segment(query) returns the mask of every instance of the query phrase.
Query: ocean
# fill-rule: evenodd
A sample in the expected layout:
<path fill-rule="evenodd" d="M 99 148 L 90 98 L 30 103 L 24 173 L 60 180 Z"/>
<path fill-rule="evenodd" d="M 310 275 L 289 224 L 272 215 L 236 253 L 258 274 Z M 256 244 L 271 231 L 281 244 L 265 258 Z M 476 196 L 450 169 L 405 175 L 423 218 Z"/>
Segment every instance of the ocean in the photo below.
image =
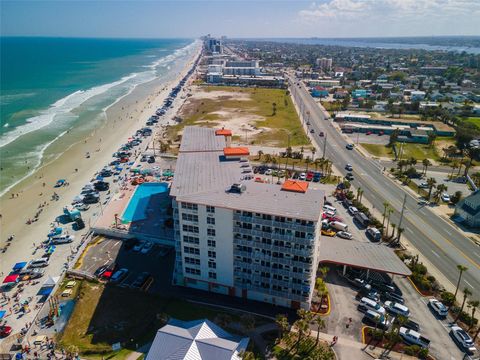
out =
<path fill-rule="evenodd" d="M 59 140 L 68 132 L 86 133 L 95 129 L 101 121 L 105 121 L 105 110 L 138 86 L 157 78 L 170 80 L 175 72 L 179 72 L 183 58 L 193 50 L 193 39 L 95 39 L 0 37 L 1 54 L 0 131 L 0 195 L 4 193 L 16 183 L 30 174 L 43 163 L 52 159 L 63 151 Z"/>

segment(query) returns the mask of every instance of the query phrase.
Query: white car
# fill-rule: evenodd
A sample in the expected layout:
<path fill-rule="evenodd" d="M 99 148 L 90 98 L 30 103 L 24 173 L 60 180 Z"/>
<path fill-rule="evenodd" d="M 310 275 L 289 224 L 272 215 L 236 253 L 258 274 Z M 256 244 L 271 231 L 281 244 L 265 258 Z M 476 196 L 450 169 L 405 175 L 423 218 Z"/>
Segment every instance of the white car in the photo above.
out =
<path fill-rule="evenodd" d="M 391 313 L 398 315 L 403 315 L 401 316 L 409 317 L 410 313 L 408 307 L 399 303 L 394 302 L 390 301 L 385 301 L 384 305 L 387 310 Z"/>
<path fill-rule="evenodd" d="M 476 349 L 475 347 L 472 339 L 468 333 L 457 325 L 453 325 L 455 326 L 452 326 L 450 331 L 450 335 L 454 341 L 460 348 L 461 350 L 466 352 L 468 355 L 472 355 L 475 353 Z"/>
<path fill-rule="evenodd" d="M 444 192 L 441 196 L 442 201 L 446 202 L 450 202 L 450 198 L 449 194 L 445 193 Z"/>
<path fill-rule="evenodd" d="M 299 180 L 305 180 L 306 178 L 306 173 L 301 173 L 299 176 Z"/>
<path fill-rule="evenodd" d="M 422 182 L 419 184 L 419 188 L 425 188 L 423 189 L 429 188 L 429 187 L 428 183 L 424 182 Z"/>
<path fill-rule="evenodd" d="M 268 169 L 265 171 L 265 175 L 271 175 L 273 171 L 272 169 Z"/>
<path fill-rule="evenodd" d="M 446 318 L 448 314 L 448 310 L 446 306 L 443 303 L 436 299 L 430 299 L 428 305 L 435 314 L 440 318 L 444 319 Z"/>
<path fill-rule="evenodd" d="M 338 231 L 336 235 L 341 238 L 346 239 L 352 239 L 352 234 L 346 231 Z"/>
<path fill-rule="evenodd" d="M 133 251 L 137 252 L 141 251 L 141 250 L 143 247 L 145 243 L 144 241 L 140 241 L 133 247 Z"/>
<path fill-rule="evenodd" d="M 89 205 L 82 203 L 78 203 L 74 205 L 75 208 L 79 210 L 84 211 L 88 210 L 90 207 Z"/>
<path fill-rule="evenodd" d="M 142 254 L 147 254 L 153 247 L 153 243 L 149 242 L 146 242 L 142 248 L 141 251 Z"/>
<path fill-rule="evenodd" d="M 354 215 L 358 212 L 358 209 L 357 208 L 353 206 L 349 206 L 348 209 L 349 214 L 353 216 Z"/>
<path fill-rule="evenodd" d="M 346 170 L 348 171 L 352 171 L 353 169 L 352 165 L 351 164 L 347 164 L 345 167 Z"/>

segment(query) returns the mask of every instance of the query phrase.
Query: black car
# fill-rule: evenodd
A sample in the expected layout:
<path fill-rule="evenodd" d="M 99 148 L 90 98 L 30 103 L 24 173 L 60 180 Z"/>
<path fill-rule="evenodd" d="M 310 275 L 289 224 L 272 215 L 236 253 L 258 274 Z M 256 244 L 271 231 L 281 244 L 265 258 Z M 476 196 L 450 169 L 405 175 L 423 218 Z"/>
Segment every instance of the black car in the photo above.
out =
<path fill-rule="evenodd" d="M 155 161 L 155 157 L 153 156 L 149 156 L 147 162 L 150 163 L 154 163 Z"/>
<path fill-rule="evenodd" d="M 420 330 L 420 325 L 417 323 L 411 320 L 407 320 L 406 322 L 402 324 L 402 326 L 408 329 L 419 332 Z"/>
<path fill-rule="evenodd" d="M 75 221 L 75 230 L 77 230 L 77 231 L 82 229 L 85 228 L 85 224 L 82 218 L 77 218 Z"/>
<path fill-rule="evenodd" d="M 124 245 L 124 249 L 128 251 L 129 250 L 133 249 L 134 246 L 138 244 L 138 240 L 134 238 L 133 238 L 125 241 Z"/>
<path fill-rule="evenodd" d="M 151 277 L 150 273 L 146 272 L 142 272 L 135 280 L 131 285 L 132 288 L 136 288 L 139 289 L 143 287 Z"/>
<path fill-rule="evenodd" d="M 386 301 L 390 301 L 404 305 L 404 299 L 400 296 L 395 293 L 391 292 L 381 292 L 380 299 L 384 302 Z"/>
<path fill-rule="evenodd" d="M 109 182 L 99 181 L 94 184 L 94 188 L 98 191 L 105 191 L 109 189 Z"/>

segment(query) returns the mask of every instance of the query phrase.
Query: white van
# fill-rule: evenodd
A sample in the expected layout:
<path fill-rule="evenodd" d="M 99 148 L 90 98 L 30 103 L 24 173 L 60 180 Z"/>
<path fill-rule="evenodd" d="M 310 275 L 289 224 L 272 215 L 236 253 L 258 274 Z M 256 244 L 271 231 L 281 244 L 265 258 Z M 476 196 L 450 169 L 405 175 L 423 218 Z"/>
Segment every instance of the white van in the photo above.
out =
<path fill-rule="evenodd" d="M 359 311 L 364 312 L 371 310 L 381 315 L 385 315 L 386 312 L 384 308 L 379 304 L 375 301 L 365 297 L 363 297 L 360 301 L 359 305 L 357 307 Z"/>
<path fill-rule="evenodd" d="M 342 231 L 348 231 L 348 225 L 344 223 L 338 221 L 334 221 L 329 223 L 329 226 L 337 230 Z"/>
<path fill-rule="evenodd" d="M 40 259 L 36 259 L 29 262 L 28 267 L 29 268 L 34 268 L 45 267 L 49 265 L 49 261 L 48 258 L 38 258 Z"/>
<path fill-rule="evenodd" d="M 70 235 L 59 235 L 51 238 L 52 243 L 56 245 L 60 244 L 64 244 L 73 242 L 74 236 Z"/>
<path fill-rule="evenodd" d="M 336 208 L 333 207 L 328 205 L 324 205 L 323 207 L 323 211 L 326 212 L 326 211 L 330 211 L 334 213 L 336 213 L 337 209 L 336 211 Z"/>

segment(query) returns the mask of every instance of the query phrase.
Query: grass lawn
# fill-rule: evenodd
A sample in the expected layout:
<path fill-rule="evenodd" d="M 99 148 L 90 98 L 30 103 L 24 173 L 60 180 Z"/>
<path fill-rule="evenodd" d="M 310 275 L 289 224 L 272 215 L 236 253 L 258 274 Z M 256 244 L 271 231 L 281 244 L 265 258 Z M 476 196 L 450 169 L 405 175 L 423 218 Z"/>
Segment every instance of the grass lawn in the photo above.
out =
<path fill-rule="evenodd" d="M 480 129 L 480 117 L 469 117 L 462 120 L 469 123 L 470 123 L 474 125 L 479 129 Z"/>
<path fill-rule="evenodd" d="M 171 317 L 183 320 L 191 320 L 205 318 L 213 320 L 222 312 L 217 309 L 193 304 L 183 300 L 163 297 L 123 288 L 85 281 L 80 281 L 76 306 L 63 332 L 59 337 L 59 344 L 67 349 L 74 345 L 82 355 L 90 359 L 105 358 L 123 359 L 138 346 L 145 344 L 153 340 L 157 330 L 165 323 L 165 314 Z M 111 352 L 111 344 L 121 342 L 123 350 L 116 353 Z M 241 315 L 231 312 L 227 313 L 233 321 L 239 321 Z"/>
<path fill-rule="evenodd" d="M 403 150 L 402 159 L 407 159 L 412 157 L 418 160 L 429 159 L 437 161 L 440 161 L 440 157 L 436 151 L 435 148 L 425 144 L 405 143 L 403 146 Z M 394 154 L 392 148 L 385 145 L 376 144 L 372 144 L 360 143 L 371 155 L 378 157 L 394 158 Z M 396 149 L 400 150 L 400 144 L 398 144 Z"/>
<path fill-rule="evenodd" d="M 308 145 L 310 142 L 303 129 L 300 121 L 289 95 L 286 95 L 286 90 L 278 89 L 256 88 L 224 87 L 206 86 L 201 89 L 207 92 L 231 92 L 232 96 L 225 96 L 214 99 L 201 99 L 191 100 L 185 107 L 185 112 L 181 123 L 172 127 L 169 131 L 169 137 L 173 140 L 183 127 L 201 122 L 202 126 L 219 127 L 223 125 L 223 119 L 219 115 L 213 113 L 219 111 L 237 112 L 239 116 L 246 116 L 251 115 L 265 119 L 252 122 L 254 126 L 270 128 L 271 130 L 254 136 L 249 143 L 253 144 L 266 143 L 281 147 L 286 147 L 288 143 L 288 135 L 290 135 L 290 146 Z M 250 99 L 235 99 L 235 94 L 247 94 Z M 272 115 L 272 103 L 276 103 L 276 114 Z"/>

